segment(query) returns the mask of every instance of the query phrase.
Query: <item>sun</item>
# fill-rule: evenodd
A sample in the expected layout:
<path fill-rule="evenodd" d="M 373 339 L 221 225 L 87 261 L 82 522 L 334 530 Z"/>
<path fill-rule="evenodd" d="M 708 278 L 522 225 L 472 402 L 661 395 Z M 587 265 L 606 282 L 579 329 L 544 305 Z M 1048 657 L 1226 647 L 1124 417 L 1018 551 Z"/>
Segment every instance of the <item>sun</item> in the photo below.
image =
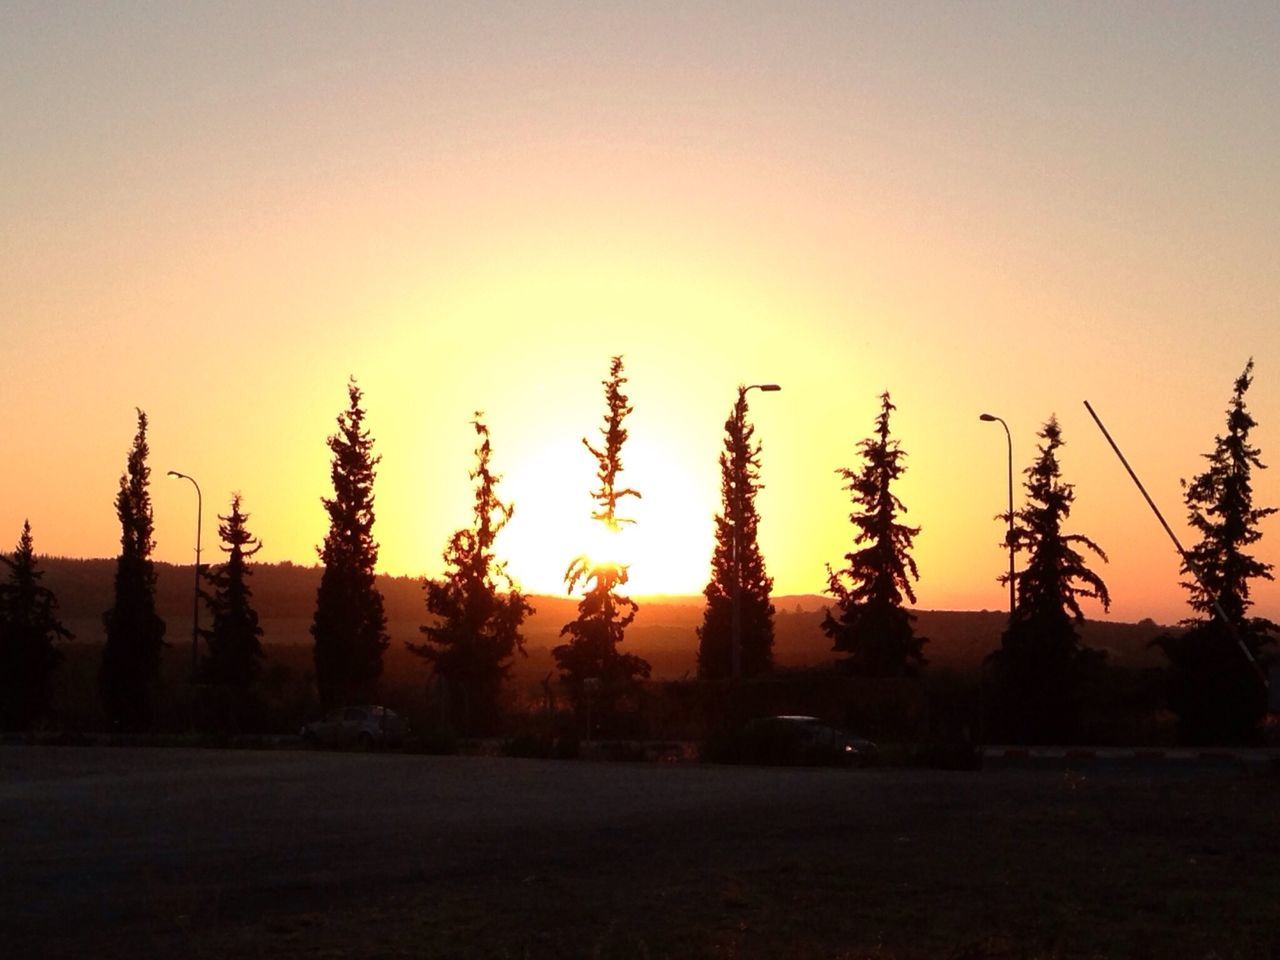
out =
<path fill-rule="evenodd" d="M 521 589 L 530 593 L 565 595 L 565 573 L 575 559 L 586 556 L 591 565 L 612 564 L 628 569 L 627 591 L 634 595 L 698 595 L 706 584 L 713 542 L 714 491 L 690 466 L 655 448 L 638 443 L 629 444 L 626 483 L 641 491 L 641 499 L 626 498 L 619 513 L 634 522 L 620 524 L 616 531 L 591 516 L 594 505 L 589 495 L 595 484 L 595 476 L 579 442 L 565 442 L 547 446 L 512 465 L 503 478 L 503 493 L 515 503 L 515 513 L 496 544 L 499 557 L 508 561 L 508 570 Z"/>

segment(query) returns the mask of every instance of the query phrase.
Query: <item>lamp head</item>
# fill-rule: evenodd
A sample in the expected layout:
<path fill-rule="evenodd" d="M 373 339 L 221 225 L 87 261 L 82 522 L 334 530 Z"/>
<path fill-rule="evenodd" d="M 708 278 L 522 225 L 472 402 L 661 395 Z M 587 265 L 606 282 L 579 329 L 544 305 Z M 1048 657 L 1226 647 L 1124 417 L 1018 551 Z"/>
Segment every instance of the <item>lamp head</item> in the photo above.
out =
<path fill-rule="evenodd" d="M 772 384 L 764 384 L 758 385 L 760 390 L 764 392 L 777 392 L 782 389 L 780 385 L 770 383 Z"/>
<path fill-rule="evenodd" d="M 988 413 L 982 413 L 979 418 L 981 421 L 990 422 L 995 422 L 998 418 Z"/>

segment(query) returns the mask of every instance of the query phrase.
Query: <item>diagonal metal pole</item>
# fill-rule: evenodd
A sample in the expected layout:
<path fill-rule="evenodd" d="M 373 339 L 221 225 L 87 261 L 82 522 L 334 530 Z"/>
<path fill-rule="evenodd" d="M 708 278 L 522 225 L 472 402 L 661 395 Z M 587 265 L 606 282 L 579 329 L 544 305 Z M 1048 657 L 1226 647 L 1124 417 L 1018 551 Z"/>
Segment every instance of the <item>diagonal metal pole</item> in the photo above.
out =
<path fill-rule="evenodd" d="M 1256 659 L 1246 645 L 1220 603 L 1218 596 L 1208 587 L 1203 576 L 1165 519 L 1140 480 L 1090 403 L 1086 400 L 1084 405 L 1173 543 L 1186 567 L 1212 601 L 1215 612 L 1254 670 L 1264 687 L 1268 687 L 1268 681 Z"/>

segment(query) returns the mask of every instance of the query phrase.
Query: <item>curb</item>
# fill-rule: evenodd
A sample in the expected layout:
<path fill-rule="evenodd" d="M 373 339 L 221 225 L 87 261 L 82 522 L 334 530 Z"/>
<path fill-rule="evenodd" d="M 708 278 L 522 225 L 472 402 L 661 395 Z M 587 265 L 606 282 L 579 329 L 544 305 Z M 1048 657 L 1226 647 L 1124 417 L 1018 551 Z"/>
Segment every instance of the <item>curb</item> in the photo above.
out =
<path fill-rule="evenodd" d="M 992 746 L 981 749 L 984 760 L 1042 760 L 1105 761 L 1154 761 L 1187 762 L 1222 761 L 1253 764 L 1265 763 L 1280 764 L 1280 750 L 1273 748 L 1217 748 L 1207 749 L 1185 748 L 1059 747 L 1024 747 Z"/>

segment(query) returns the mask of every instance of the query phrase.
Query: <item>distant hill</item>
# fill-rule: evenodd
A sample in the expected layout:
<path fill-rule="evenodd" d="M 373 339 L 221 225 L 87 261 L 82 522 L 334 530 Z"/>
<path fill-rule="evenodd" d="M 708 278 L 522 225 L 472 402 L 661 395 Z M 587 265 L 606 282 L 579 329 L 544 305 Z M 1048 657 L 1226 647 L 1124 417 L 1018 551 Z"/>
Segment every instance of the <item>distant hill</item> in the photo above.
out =
<path fill-rule="evenodd" d="M 637 597 L 641 609 L 625 640 L 625 647 L 651 661 L 655 679 L 677 678 L 696 673 L 697 628 L 702 618 L 702 597 Z M 268 645 L 311 645 L 309 630 L 321 568 L 286 563 L 253 565 L 252 589 Z M 40 560 L 46 584 L 57 593 L 63 620 L 81 643 L 102 643 L 104 636 L 101 617 L 112 601 L 115 560 L 45 557 Z M 933 666 L 970 669 L 997 646 L 1006 621 L 1004 612 L 917 611 L 917 631 L 930 639 L 924 651 Z M 782 667 L 814 666 L 833 660 L 829 641 L 819 628 L 829 599 L 817 595 L 775 596 L 775 661 Z M 516 661 L 516 676 L 536 680 L 555 668 L 549 651 L 560 642 L 559 629 L 576 615 L 576 598 L 536 595 L 530 599 L 537 610 L 524 627 L 529 657 Z M 392 641 L 388 669 L 397 663 L 418 664 L 405 650 L 405 641 L 418 642 L 425 611 L 421 582 L 418 578 L 379 576 L 376 581 L 383 596 Z M 1113 663 L 1126 666 L 1156 665 L 1163 660 L 1146 645 L 1165 628 L 1146 620 L 1136 624 L 1101 621 L 1085 622 L 1081 633 L 1087 645 L 1107 651 Z M 167 624 L 166 639 L 177 647 L 190 642 L 193 567 L 158 563 L 157 568 L 157 609 Z"/>

